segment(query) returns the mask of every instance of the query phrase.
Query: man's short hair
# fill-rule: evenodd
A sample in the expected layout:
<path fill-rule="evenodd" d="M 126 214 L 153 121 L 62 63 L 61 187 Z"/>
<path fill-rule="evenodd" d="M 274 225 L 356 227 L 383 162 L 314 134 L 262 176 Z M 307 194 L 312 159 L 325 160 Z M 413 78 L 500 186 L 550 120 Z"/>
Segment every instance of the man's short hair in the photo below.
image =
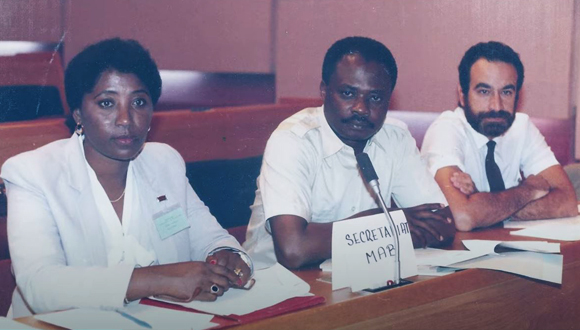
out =
<path fill-rule="evenodd" d="M 335 73 L 337 64 L 345 55 L 355 53 L 359 54 L 368 62 L 376 62 L 384 65 L 391 80 L 392 86 L 391 88 L 394 89 L 396 82 L 398 73 L 396 61 L 388 48 L 381 43 L 373 39 L 359 36 L 354 36 L 339 40 L 332 45 L 328 50 L 324 58 L 322 69 L 322 79 L 325 84 L 328 84 L 331 76 Z"/>
<path fill-rule="evenodd" d="M 67 102 L 71 110 L 80 109 L 84 95 L 91 92 L 97 83 L 103 72 L 110 70 L 114 70 L 126 74 L 135 74 L 139 79 L 147 88 L 150 94 L 151 100 L 155 106 L 161 94 L 161 86 L 162 82 L 160 76 L 157 66 L 147 50 L 135 40 L 125 40 L 118 38 L 114 38 L 101 41 L 87 47 L 78 54 L 69 62 L 65 74 L 65 90 Z"/>
<path fill-rule="evenodd" d="M 517 72 L 517 91 L 519 91 L 523 85 L 524 75 L 524 68 L 519 56 L 512 48 L 500 42 L 492 41 L 487 42 L 482 42 L 475 45 L 468 49 L 464 55 L 458 67 L 460 84 L 463 94 L 466 96 L 469 90 L 470 78 L 470 71 L 473 64 L 479 59 L 483 58 L 491 62 L 504 62 L 513 65 Z"/>

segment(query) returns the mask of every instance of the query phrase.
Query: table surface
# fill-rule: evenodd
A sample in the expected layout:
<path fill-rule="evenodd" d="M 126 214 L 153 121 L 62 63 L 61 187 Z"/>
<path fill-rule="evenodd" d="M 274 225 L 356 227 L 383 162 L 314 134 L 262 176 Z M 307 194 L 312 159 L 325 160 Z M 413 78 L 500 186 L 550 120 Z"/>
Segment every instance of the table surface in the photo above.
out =
<path fill-rule="evenodd" d="M 311 293 L 327 298 L 324 304 L 308 309 L 240 326 L 235 329 L 453 329 L 580 329 L 580 242 L 561 242 L 561 252 L 564 257 L 563 284 L 558 285 L 498 271 L 479 269 L 470 269 L 439 277 L 416 276 L 411 278 L 412 284 L 376 293 L 352 292 L 348 289 L 332 291 L 331 284 L 318 280 L 329 275 L 314 268 L 294 272 L 311 285 Z M 452 245 L 452 249 L 464 249 L 461 241 L 465 239 L 513 240 L 536 240 L 533 238 L 509 235 L 509 229 L 496 227 L 470 232 L 458 232 Z M 62 329 L 27 316 L 16 320 L 31 326 L 43 329 Z"/>

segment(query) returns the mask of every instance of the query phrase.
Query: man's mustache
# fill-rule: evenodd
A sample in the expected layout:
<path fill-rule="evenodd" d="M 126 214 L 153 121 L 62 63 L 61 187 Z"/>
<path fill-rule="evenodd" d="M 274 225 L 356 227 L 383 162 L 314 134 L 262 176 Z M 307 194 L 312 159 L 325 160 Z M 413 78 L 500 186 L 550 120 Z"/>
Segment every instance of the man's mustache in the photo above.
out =
<path fill-rule="evenodd" d="M 491 111 L 478 114 L 478 119 L 480 120 L 490 118 L 500 118 L 504 119 L 508 121 L 512 119 L 512 114 L 504 110 L 501 110 L 497 111 Z"/>
<path fill-rule="evenodd" d="M 341 119 L 341 123 L 345 124 L 349 124 L 353 123 L 363 126 L 361 125 L 368 126 L 369 128 L 373 128 L 375 127 L 374 123 L 370 122 L 367 118 L 356 114 L 353 114 L 351 117 L 347 118 Z"/>

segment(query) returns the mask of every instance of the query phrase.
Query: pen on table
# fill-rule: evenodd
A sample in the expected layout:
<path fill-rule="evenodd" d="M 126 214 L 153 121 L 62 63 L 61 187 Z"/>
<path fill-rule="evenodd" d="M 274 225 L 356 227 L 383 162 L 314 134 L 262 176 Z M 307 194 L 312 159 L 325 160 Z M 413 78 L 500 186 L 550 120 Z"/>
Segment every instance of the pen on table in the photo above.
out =
<path fill-rule="evenodd" d="M 152 329 L 152 326 L 148 323 L 133 316 L 127 313 L 120 310 L 114 310 L 118 313 L 125 318 L 132 321 L 133 322 L 142 327 L 149 328 L 147 329 Z"/>

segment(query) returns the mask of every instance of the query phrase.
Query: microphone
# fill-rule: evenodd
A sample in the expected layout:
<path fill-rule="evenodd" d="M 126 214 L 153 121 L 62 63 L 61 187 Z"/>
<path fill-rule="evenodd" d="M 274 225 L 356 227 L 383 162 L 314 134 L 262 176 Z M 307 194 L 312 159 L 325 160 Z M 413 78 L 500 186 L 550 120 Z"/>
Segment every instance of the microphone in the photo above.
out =
<path fill-rule="evenodd" d="M 356 155 L 357 162 L 364 178 L 366 182 L 370 184 L 374 184 L 378 186 L 378 177 L 375 170 L 369 157 L 369 155 L 363 152 Z"/>
<path fill-rule="evenodd" d="M 396 253 L 395 268 L 394 285 L 399 285 L 401 276 L 400 267 L 400 259 L 399 236 L 398 232 L 395 229 L 395 224 L 390 214 L 381 194 L 377 174 L 367 153 L 362 152 L 356 155 L 356 159 L 364 180 L 369 184 L 379 199 L 381 207 L 388 221 L 390 229 L 394 234 L 395 247 Z"/>

